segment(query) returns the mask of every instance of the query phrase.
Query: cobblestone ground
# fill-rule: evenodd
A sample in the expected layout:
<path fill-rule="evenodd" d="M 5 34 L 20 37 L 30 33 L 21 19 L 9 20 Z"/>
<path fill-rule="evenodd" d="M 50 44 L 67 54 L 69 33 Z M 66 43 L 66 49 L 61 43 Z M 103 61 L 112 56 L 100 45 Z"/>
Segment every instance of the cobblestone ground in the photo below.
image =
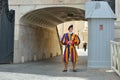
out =
<path fill-rule="evenodd" d="M 33 62 L 21 64 L 1 64 L 0 67 L 0 80 L 120 80 L 120 77 L 115 73 L 111 70 L 101 69 L 103 70 L 99 69 L 88 69 L 86 63 L 87 65 L 87 58 L 84 54 L 84 52 L 79 58 L 79 60 L 77 66 L 77 72 L 72 72 L 72 68 L 71 63 L 69 63 L 69 67 L 68 72 L 62 72 L 63 68 L 63 64 L 61 60 L 61 56 L 54 58 L 41 61 L 37 62 Z"/>

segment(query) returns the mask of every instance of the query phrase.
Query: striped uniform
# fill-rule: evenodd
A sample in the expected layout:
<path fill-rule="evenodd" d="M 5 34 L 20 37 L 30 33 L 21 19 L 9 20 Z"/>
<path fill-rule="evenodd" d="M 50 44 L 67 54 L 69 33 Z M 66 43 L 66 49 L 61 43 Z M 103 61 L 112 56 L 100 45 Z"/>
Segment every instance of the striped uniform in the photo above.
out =
<path fill-rule="evenodd" d="M 78 36 L 76 34 L 72 33 L 73 34 L 67 33 L 65 33 L 62 38 L 61 41 L 62 44 L 66 46 L 65 47 L 63 58 L 63 61 L 66 63 L 68 63 L 69 59 L 70 58 L 72 62 L 77 62 L 78 58 L 77 52 L 75 48 L 75 46 L 79 45 L 80 44 L 80 40 Z M 72 41 L 72 44 L 70 45 L 69 46 L 68 41 Z"/>

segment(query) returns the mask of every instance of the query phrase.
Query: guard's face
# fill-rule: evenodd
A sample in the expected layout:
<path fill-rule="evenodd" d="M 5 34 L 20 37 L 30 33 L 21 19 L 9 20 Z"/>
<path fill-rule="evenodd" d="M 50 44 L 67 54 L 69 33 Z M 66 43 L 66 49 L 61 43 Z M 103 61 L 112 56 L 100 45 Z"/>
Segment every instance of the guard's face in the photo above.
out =
<path fill-rule="evenodd" d="M 73 28 L 71 28 L 70 27 L 69 32 L 72 32 L 73 30 Z"/>

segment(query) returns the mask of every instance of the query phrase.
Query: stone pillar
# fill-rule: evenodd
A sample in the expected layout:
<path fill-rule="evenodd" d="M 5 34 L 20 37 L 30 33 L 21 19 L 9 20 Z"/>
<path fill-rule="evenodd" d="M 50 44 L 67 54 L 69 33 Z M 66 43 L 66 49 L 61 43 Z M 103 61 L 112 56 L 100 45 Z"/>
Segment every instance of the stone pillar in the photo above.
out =
<path fill-rule="evenodd" d="M 114 0 L 116 1 L 115 4 L 115 10 L 116 12 L 115 13 L 117 18 L 115 24 L 115 30 L 114 28 L 115 32 L 115 40 L 116 40 L 120 41 L 120 0 Z"/>

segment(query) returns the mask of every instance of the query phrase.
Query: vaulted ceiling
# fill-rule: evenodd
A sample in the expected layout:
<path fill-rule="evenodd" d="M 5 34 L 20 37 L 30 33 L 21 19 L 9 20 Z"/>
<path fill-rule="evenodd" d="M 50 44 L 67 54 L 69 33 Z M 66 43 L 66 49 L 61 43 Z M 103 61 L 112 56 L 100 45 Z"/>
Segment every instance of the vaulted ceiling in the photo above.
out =
<path fill-rule="evenodd" d="M 29 12 L 23 16 L 22 17 L 20 21 L 21 23 L 28 24 L 38 25 L 42 27 L 55 26 L 61 23 L 69 21 L 83 20 L 86 21 L 85 16 L 85 11 L 81 9 L 74 8 L 68 7 L 49 7 L 51 8 L 47 8 L 39 9 Z"/>

